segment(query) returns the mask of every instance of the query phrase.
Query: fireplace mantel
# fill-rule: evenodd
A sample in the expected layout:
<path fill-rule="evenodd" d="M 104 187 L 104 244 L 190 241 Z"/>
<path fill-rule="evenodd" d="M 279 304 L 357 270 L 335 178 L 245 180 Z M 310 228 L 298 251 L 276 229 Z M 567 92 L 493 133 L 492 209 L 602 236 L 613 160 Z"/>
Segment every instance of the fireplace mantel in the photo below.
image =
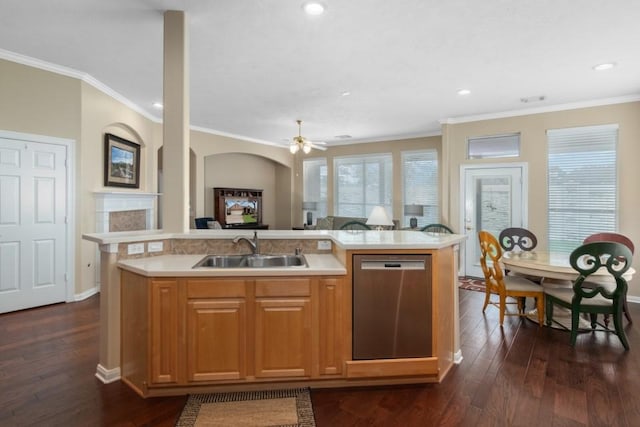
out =
<path fill-rule="evenodd" d="M 96 200 L 96 233 L 103 233 L 109 232 L 109 214 L 112 212 L 117 212 L 137 210 L 144 210 L 146 213 L 146 229 L 155 229 L 155 213 L 157 197 L 162 193 L 126 192 L 118 192 L 96 191 L 94 193 Z"/>

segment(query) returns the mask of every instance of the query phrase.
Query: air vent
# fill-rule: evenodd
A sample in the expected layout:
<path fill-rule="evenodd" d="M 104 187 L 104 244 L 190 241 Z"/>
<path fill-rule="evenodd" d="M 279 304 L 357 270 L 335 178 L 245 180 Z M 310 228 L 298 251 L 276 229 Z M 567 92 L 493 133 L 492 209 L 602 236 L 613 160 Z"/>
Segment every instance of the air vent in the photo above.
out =
<path fill-rule="evenodd" d="M 528 103 L 544 101 L 546 98 L 546 96 L 531 96 L 533 97 L 520 98 L 520 101 L 523 103 Z"/>

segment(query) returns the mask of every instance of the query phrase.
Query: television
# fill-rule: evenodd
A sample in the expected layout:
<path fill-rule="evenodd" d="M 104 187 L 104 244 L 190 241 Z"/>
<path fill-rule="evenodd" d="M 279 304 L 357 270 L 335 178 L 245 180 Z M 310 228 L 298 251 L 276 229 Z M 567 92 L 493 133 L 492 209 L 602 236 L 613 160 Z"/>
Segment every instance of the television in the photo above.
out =
<path fill-rule="evenodd" d="M 224 202 L 225 206 L 225 224 L 242 224 L 259 223 L 259 202 L 257 199 L 253 199 L 238 197 L 226 197 Z"/>

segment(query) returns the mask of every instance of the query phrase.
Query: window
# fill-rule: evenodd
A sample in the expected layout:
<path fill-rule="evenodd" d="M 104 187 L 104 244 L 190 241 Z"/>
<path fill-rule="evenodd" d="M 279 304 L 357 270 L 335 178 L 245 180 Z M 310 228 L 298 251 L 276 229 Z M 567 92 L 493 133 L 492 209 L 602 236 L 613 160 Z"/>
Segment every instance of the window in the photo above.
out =
<path fill-rule="evenodd" d="M 596 232 L 614 232 L 617 228 L 617 192 L 616 163 L 617 125 L 598 126 L 551 130 L 547 132 L 548 144 L 548 217 L 549 249 L 568 253 L 581 244 L 584 238 Z"/>
<path fill-rule="evenodd" d="M 520 133 L 512 134 L 469 138 L 467 146 L 468 150 L 468 159 L 497 158 L 518 157 L 520 154 Z"/>
<path fill-rule="evenodd" d="M 432 223 L 439 223 L 439 192 L 438 169 L 438 159 L 437 150 L 427 150 L 402 152 L 401 156 L 402 160 L 403 186 L 403 205 L 423 205 L 423 216 L 416 216 L 419 227 Z M 410 218 L 416 215 L 404 215 L 403 220 L 403 226 L 409 226 Z"/>
<path fill-rule="evenodd" d="M 367 217 L 374 206 L 379 205 L 384 206 L 391 218 L 393 218 L 392 205 L 392 154 L 378 154 L 365 156 L 339 157 L 334 158 L 334 173 L 335 191 L 334 214 L 340 216 Z"/>
<path fill-rule="evenodd" d="M 312 222 L 316 223 L 317 218 L 322 218 L 327 216 L 327 169 L 326 158 L 319 158 L 317 159 L 307 159 L 303 160 L 303 202 L 315 202 L 315 209 L 311 211 L 314 217 Z M 302 213 L 304 215 L 303 222 L 306 223 L 306 211 Z"/>

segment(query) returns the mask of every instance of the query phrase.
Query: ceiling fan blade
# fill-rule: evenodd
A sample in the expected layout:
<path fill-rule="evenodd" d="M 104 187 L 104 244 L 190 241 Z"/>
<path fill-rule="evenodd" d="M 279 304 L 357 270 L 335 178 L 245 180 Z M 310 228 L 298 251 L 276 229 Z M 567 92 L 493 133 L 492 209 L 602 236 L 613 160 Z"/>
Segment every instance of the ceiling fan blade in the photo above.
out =
<path fill-rule="evenodd" d="M 311 143 L 319 145 L 326 145 L 328 144 L 324 141 L 311 141 Z"/>
<path fill-rule="evenodd" d="M 319 143 L 316 142 L 313 142 L 309 144 L 311 147 L 318 150 L 325 151 L 327 150 L 327 147 L 319 145 L 315 145 Z"/>

